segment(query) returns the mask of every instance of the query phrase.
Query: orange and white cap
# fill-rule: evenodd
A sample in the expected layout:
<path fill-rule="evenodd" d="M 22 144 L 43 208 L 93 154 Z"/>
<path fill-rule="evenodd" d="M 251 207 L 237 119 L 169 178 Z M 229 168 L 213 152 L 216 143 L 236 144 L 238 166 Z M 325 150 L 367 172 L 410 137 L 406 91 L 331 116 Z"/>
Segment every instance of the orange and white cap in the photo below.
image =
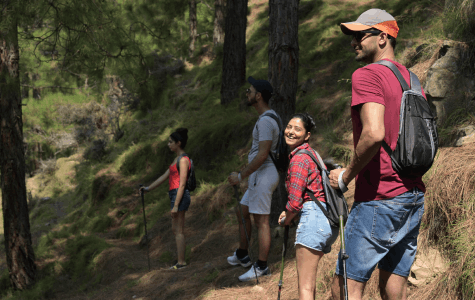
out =
<path fill-rule="evenodd" d="M 396 39 L 399 29 L 395 18 L 384 10 L 374 8 L 366 11 L 361 14 L 356 21 L 353 22 L 341 23 L 340 27 L 343 33 L 347 35 L 353 34 L 353 32 L 367 30 L 371 28 L 375 28 L 390 35 Z"/>

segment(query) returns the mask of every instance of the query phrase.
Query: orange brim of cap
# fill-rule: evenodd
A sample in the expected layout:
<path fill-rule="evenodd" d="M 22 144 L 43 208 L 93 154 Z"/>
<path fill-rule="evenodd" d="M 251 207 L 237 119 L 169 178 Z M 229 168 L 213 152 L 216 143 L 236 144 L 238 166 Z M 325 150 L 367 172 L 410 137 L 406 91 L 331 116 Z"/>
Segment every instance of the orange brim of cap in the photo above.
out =
<path fill-rule="evenodd" d="M 399 29 L 395 20 L 390 20 L 392 21 L 387 21 L 370 26 L 359 23 L 354 22 L 348 23 L 341 23 L 340 27 L 343 33 L 348 35 L 355 31 L 360 31 L 367 30 L 371 28 L 375 28 L 384 32 L 390 35 L 395 38 L 397 38 L 398 33 Z"/>

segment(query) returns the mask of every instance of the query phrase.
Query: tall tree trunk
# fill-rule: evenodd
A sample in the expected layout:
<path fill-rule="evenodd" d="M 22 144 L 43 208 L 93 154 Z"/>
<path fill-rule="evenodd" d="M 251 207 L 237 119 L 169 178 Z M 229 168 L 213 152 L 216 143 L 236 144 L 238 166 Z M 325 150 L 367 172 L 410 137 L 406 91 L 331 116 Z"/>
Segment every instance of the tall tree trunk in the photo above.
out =
<path fill-rule="evenodd" d="M 221 98 L 221 104 L 226 104 L 238 97 L 239 88 L 245 83 L 246 53 L 246 38 L 247 12 L 248 0 L 227 0 L 224 43 L 223 50 L 223 66 L 222 75 Z"/>
<path fill-rule="evenodd" d="M 291 116 L 295 111 L 296 95 L 298 84 L 298 72 L 299 56 L 298 33 L 298 12 L 299 0 L 269 0 L 269 59 L 268 78 L 274 90 L 274 95 L 270 101 L 270 105 L 281 117 L 285 127 Z M 279 185 L 274 193 L 272 201 L 271 222 L 275 223 L 279 215 L 284 209 L 285 203 L 287 199 L 284 183 L 284 178 L 281 178 Z"/>
<path fill-rule="evenodd" d="M 190 0 L 189 5 L 189 12 L 190 32 L 190 39 L 189 52 L 189 56 L 192 57 L 195 50 L 195 45 L 197 37 L 197 15 L 196 0 Z"/>
<path fill-rule="evenodd" d="M 0 24 L 0 134 L 0 157 L 2 200 L 2 204 L 4 223 L 4 233 L 6 256 L 10 277 L 10 281 L 15 289 L 24 289 L 32 286 L 36 279 L 36 272 L 35 257 L 32 246 L 28 210 L 25 180 L 25 160 L 23 143 L 22 120 L 22 109 L 20 93 L 18 40 L 17 25 L 13 10 L 9 1 L 1 1 L 2 9 Z"/>
<path fill-rule="evenodd" d="M 214 45 L 223 44 L 224 40 L 224 36 L 225 30 L 224 32 L 225 20 L 225 4 L 226 4 L 225 0 L 215 0 L 215 17 L 214 21 L 213 40 Z"/>

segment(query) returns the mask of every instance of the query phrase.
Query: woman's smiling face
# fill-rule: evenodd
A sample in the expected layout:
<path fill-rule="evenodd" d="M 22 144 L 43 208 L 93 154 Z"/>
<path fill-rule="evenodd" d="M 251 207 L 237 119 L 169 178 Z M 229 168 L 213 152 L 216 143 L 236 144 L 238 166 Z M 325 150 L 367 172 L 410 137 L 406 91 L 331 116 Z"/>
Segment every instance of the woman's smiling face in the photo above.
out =
<path fill-rule="evenodd" d="M 300 118 L 292 118 L 289 122 L 284 132 L 286 142 L 289 146 L 291 150 L 296 148 L 309 140 L 310 136 L 310 132 L 306 131 L 304 124 Z"/>

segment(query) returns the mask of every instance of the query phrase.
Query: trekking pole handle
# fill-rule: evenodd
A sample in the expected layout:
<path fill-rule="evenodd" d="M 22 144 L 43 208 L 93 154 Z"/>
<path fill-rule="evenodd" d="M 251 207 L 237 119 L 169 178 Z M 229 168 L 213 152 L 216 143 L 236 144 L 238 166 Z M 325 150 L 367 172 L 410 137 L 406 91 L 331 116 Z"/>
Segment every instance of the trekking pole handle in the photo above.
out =
<path fill-rule="evenodd" d="M 279 225 L 283 226 L 285 222 L 286 218 L 287 217 L 283 217 L 280 222 Z"/>

